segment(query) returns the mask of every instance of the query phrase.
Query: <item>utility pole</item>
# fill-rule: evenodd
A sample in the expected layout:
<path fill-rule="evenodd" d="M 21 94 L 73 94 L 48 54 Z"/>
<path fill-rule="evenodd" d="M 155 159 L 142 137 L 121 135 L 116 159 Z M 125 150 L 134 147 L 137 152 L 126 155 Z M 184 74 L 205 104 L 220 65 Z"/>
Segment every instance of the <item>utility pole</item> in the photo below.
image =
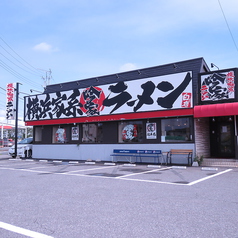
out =
<path fill-rule="evenodd" d="M 15 88 L 16 96 L 15 94 L 16 99 L 15 97 L 16 102 L 15 107 L 16 105 L 15 112 L 15 157 L 17 157 L 17 147 L 18 131 L 18 105 L 19 89 L 19 84 L 17 81 L 16 86 L 16 90 Z"/>
<path fill-rule="evenodd" d="M 49 71 L 46 71 L 46 77 L 47 85 L 51 84 L 50 83 L 50 79 L 52 78 L 51 74 L 52 72 L 50 68 Z"/>
<path fill-rule="evenodd" d="M 37 69 L 40 70 L 45 71 L 46 72 L 46 76 L 41 78 L 43 79 L 44 82 L 45 86 L 45 87 L 50 84 L 50 80 L 52 79 L 52 74 L 51 76 L 52 72 L 50 68 L 48 71 L 43 69 Z"/>

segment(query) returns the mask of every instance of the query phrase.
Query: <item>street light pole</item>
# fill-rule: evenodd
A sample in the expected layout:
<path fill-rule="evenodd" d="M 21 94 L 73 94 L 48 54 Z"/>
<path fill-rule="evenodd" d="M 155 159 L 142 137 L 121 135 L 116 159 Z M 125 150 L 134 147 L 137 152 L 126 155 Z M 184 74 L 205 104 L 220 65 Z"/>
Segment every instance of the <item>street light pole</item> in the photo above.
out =
<path fill-rule="evenodd" d="M 18 131 L 18 105 L 19 89 L 19 84 L 17 81 L 16 86 L 16 90 L 15 88 L 16 96 L 15 94 L 16 99 L 15 97 L 16 102 L 15 107 L 16 107 L 15 110 L 15 157 L 17 157 L 17 147 Z"/>

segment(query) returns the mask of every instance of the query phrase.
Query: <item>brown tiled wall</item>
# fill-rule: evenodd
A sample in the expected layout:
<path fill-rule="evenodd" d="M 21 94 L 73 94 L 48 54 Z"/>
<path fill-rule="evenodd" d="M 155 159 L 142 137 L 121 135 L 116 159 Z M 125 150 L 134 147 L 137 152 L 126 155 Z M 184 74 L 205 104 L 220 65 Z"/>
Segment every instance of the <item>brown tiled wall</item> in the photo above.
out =
<path fill-rule="evenodd" d="M 200 155 L 202 155 L 205 157 L 210 157 L 210 139 L 209 122 L 209 118 L 200 118 L 198 119 L 194 119 L 195 129 L 195 139 L 196 155 L 202 156 Z"/>

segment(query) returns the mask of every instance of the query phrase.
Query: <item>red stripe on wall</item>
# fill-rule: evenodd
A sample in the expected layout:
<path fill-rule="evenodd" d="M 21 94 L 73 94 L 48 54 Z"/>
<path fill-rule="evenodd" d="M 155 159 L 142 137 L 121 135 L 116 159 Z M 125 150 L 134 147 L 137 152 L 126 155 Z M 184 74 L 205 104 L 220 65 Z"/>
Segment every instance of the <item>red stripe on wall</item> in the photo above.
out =
<path fill-rule="evenodd" d="M 45 120 L 31 121 L 27 121 L 26 120 L 25 125 L 29 126 L 38 125 L 49 125 L 60 124 L 81 123 L 93 122 L 112 121 L 128 120 L 141 119 L 146 119 L 162 117 L 186 116 L 190 116 L 193 115 L 193 108 L 188 108 L 190 109 L 180 109 L 168 110 L 149 112 L 143 112 L 135 113 L 121 114 L 109 115 L 99 116 L 85 117 L 71 118 L 59 119 Z"/>

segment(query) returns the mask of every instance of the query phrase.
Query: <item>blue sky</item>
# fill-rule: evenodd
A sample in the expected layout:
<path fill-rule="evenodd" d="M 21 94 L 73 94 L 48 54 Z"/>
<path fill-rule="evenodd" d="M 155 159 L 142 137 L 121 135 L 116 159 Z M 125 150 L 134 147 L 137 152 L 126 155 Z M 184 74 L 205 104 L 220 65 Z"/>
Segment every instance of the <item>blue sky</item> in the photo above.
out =
<path fill-rule="evenodd" d="M 203 57 L 209 66 L 212 62 L 221 69 L 238 67 L 238 0 L 202 0 L 198 1 L 192 0 L 126 0 L 117 1 L 113 0 L 43 0 L 39 1 L 31 0 L 0 0 L 0 7 L 1 23 L 0 38 L 0 87 L 5 88 L 7 83 L 20 82 L 20 92 L 30 93 L 30 88 L 42 92 L 44 84 L 42 77 L 46 77 L 46 72 L 51 68 L 52 74 L 51 84 L 64 82 L 117 73 L 129 70 L 143 68 L 196 58 Z M 4 121 L 5 92 L 0 88 L 0 122 Z M 23 101 L 19 100 L 21 111 L 19 118 L 23 116 Z M 229 25 L 230 31 L 227 26 L 226 21 Z M 222 10 L 226 17 L 225 21 Z"/>

